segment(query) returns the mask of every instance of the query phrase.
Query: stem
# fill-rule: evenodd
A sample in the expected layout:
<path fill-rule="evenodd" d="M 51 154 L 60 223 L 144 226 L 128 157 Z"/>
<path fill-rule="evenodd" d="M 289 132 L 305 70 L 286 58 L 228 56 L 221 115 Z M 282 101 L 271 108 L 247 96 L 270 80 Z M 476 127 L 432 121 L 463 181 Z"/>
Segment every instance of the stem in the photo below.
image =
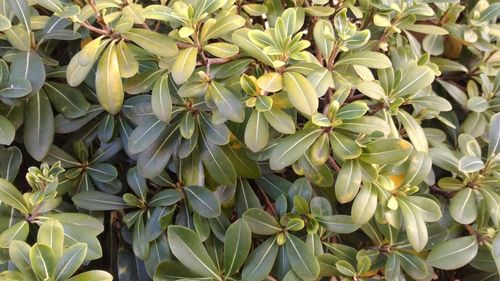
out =
<path fill-rule="evenodd" d="M 262 188 L 263 187 L 258 186 L 259 190 L 261 193 L 264 199 L 266 205 L 269 210 L 273 216 L 276 216 L 276 211 L 273 204 L 269 199 L 269 198 Z"/>
<path fill-rule="evenodd" d="M 333 158 L 334 157 L 330 156 L 328 158 L 328 162 L 333 169 L 338 173 L 339 172 L 341 168 L 336 162 Z"/>
<path fill-rule="evenodd" d="M 444 190 L 434 185 L 433 185 L 429 187 L 429 190 L 434 194 L 440 195 L 447 199 L 451 199 L 453 197 L 454 193 L 450 191 Z"/>

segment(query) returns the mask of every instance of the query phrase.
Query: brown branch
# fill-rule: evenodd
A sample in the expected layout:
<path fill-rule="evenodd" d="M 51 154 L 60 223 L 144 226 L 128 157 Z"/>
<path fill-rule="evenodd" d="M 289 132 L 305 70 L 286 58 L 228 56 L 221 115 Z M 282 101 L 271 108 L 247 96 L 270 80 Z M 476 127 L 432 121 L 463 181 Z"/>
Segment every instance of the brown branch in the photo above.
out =
<path fill-rule="evenodd" d="M 263 187 L 258 186 L 258 188 L 261 193 L 263 198 L 264 198 L 265 204 L 269 211 L 274 216 L 276 216 L 276 211 L 274 206 L 265 192 L 262 188 Z"/>
<path fill-rule="evenodd" d="M 95 0 L 87 0 L 88 3 L 91 7 L 94 12 L 97 21 L 105 31 L 110 29 L 106 22 L 105 21 L 103 16 L 99 11 L 96 5 Z"/>
<path fill-rule="evenodd" d="M 455 192 L 448 191 L 440 188 L 434 185 L 433 185 L 429 187 L 430 192 L 434 194 L 442 196 L 447 199 L 451 199 L 453 197 L 454 193 Z"/>
<path fill-rule="evenodd" d="M 328 162 L 333 169 L 338 173 L 339 172 L 341 168 L 336 162 L 333 158 L 334 157 L 330 156 L 328 158 Z"/>
<path fill-rule="evenodd" d="M 80 25 L 93 32 L 102 35 L 110 35 L 110 31 L 109 31 L 92 26 L 89 22 L 86 21 L 84 22 L 79 23 Z"/>

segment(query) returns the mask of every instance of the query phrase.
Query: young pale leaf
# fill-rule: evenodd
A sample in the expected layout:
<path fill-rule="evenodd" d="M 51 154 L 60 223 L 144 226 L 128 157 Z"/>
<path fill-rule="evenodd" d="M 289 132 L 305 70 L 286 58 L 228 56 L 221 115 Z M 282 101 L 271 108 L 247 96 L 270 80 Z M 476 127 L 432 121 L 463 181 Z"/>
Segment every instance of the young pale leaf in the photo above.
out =
<path fill-rule="evenodd" d="M 293 134 L 295 131 L 295 123 L 289 114 L 286 113 L 286 112 L 276 108 L 272 108 L 268 111 L 263 112 L 265 117 L 268 122 L 273 128 L 279 132 L 286 134 Z"/>
<path fill-rule="evenodd" d="M 361 170 L 360 166 L 356 160 L 347 160 L 342 167 L 337 177 L 335 185 L 335 194 L 337 199 L 341 203 L 346 203 L 352 201 L 356 195 L 359 189 L 361 182 L 362 177 Z"/>
<path fill-rule="evenodd" d="M 96 77 L 96 94 L 99 102 L 109 114 L 114 115 L 119 112 L 123 103 L 124 96 L 123 86 L 119 69 L 115 43 L 113 41 L 104 52 L 103 56 L 101 57 L 97 68 Z"/>
<path fill-rule="evenodd" d="M 431 266 L 446 270 L 451 270 L 459 268 L 464 266 L 472 260 L 476 255 L 478 251 L 478 243 L 475 237 L 471 236 L 466 236 L 447 241 L 440 244 L 434 247 L 433 248 L 427 258 L 427 261 Z"/>
<path fill-rule="evenodd" d="M 234 274 L 243 264 L 247 257 L 251 247 L 252 242 L 251 237 L 251 232 L 250 228 L 247 224 L 243 219 L 239 219 L 230 226 L 227 231 L 225 235 L 224 244 L 224 271 L 226 276 L 230 276 Z"/>
<path fill-rule="evenodd" d="M 381 53 L 374 52 L 368 51 L 362 51 L 360 52 L 355 52 L 351 54 L 345 56 L 338 60 L 335 64 L 336 66 L 343 65 L 358 65 L 365 66 L 370 68 L 381 69 L 387 68 L 392 66 L 392 64 L 388 57 Z"/>
<path fill-rule="evenodd" d="M 63 252 L 64 230 L 62 225 L 58 220 L 50 219 L 52 220 L 45 221 L 39 229 L 37 236 L 37 242 L 45 244 L 49 246 L 52 250 L 56 259 L 60 258 Z"/>
<path fill-rule="evenodd" d="M 114 277 L 110 274 L 104 271 L 100 270 L 90 270 L 92 271 L 87 271 L 77 275 L 67 280 L 68 281 L 86 281 L 91 280 L 108 281 L 112 281 Z"/>
<path fill-rule="evenodd" d="M 286 72 L 284 75 L 284 82 L 285 88 L 288 94 L 290 101 L 294 106 L 298 110 L 308 116 L 313 115 L 317 111 L 318 105 L 318 99 L 315 90 L 307 79 L 302 75 L 296 72 Z"/>
<path fill-rule="evenodd" d="M 172 252 L 178 260 L 195 273 L 205 277 L 210 277 L 216 280 L 223 280 L 219 277 L 217 268 L 207 251 L 199 239 L 197 234 L 193 231 L 185 227 L 175 225 L 177 226 L 169 226 L 167 235 L 169 244 Z"/>
<path fill-rule="evenodd" d="M 180 85 L 189 79 L 195 68 L 196 64 L 197 53 L 197 49 L 193 47 L 194 48 L 187 48 L 180 51 L 176 58 L 172 68 L 172 77 L 176 84 Z"/>
<path fill-rule="evenodd" d="M 346 234 L 351 233 L 357 230 L 360 227 L 354 223 L 351 216 L 343 215 L 330 215 L 328 216 L 324 216 L 317 218 L 318 222 L 323 226 L 330 231 L 335 233 Z"/>
<path fill-rule="evenodd" d="M 245 142 L 248 148 L 254 152 L 257 152 L 264 148 L 267 145 L 269 137 L 269 127 L 263 113 L 262 113 L 257 110 L 253 110 L 246 127 L 244 136 Z"/>
<path fill-rule="evenodd" d="M 30 260 L 31 266 L 36 275 L 43 280 L 49 280 L 54 273 L 56 268 L 56 258 L 52 250 L 48 245 L 40 243 L 36 243 L 30 250 Z"/>
<path fill-rule="evenodd" d="M 397 85 L 391 94 L 392 96 L 403 97 L 416 93 L 428 86 L 434 81 L 435 76 L 433 71 L 430 67 L 424 66 L 419 66 L 412 64 L 410 64 L 404 69 L 401 81 Z"/>
<path fill-rule="evenodd" d="M 358 194 L 354 200 L 351 211 L 351 215 L 354 222 L 359 225 L 362 225 L 368 222 L 372 218 L 375 213 L 377 206 L 377 195 L 376 188 L 372 184 L 368 184 L 363 187 Z"/>
<path fill-rule="evenodd" d="M 179 52 L 177 47 L 175 43 L 171 38 L 166 35 L 158 33 L 153 31 L 143 29 L 135 28 L 124 34 L 126 38 L 132 41 L 147 51 L 155 55 L 163 57 L 172 57 L 176 56 Z"/>

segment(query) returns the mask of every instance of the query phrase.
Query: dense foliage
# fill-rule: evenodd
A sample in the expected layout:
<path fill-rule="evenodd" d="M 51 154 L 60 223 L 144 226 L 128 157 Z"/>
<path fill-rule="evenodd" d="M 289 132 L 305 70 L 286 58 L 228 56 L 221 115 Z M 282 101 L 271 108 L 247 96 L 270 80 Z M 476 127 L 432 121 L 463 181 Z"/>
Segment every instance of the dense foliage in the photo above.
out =
<path fill-rule="evenodd" d="M 131 280 L 288 280 L 499 280 L 500 262 L 500 51 L 500 4 L 481 0 L 266 0 L 253 2 L 245 0 L 0 0 L 0 280 L 38 281 Z"/>

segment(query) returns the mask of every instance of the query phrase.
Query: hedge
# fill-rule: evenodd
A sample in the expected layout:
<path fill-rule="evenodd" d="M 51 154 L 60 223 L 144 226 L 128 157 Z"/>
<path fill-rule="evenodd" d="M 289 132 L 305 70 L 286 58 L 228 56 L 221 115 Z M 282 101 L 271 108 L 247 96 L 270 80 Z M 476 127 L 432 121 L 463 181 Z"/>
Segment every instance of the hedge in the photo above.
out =
<path fill-rule="evenodd" d="M 421 0 L 39 0 L 0 0 L 0 280 L 37 281 L 215 280 L 219 281 L 370 280 L 402 281 L 407 280 L 499 280 L 500 260 L 500 3 L 495 1 Z"/>

